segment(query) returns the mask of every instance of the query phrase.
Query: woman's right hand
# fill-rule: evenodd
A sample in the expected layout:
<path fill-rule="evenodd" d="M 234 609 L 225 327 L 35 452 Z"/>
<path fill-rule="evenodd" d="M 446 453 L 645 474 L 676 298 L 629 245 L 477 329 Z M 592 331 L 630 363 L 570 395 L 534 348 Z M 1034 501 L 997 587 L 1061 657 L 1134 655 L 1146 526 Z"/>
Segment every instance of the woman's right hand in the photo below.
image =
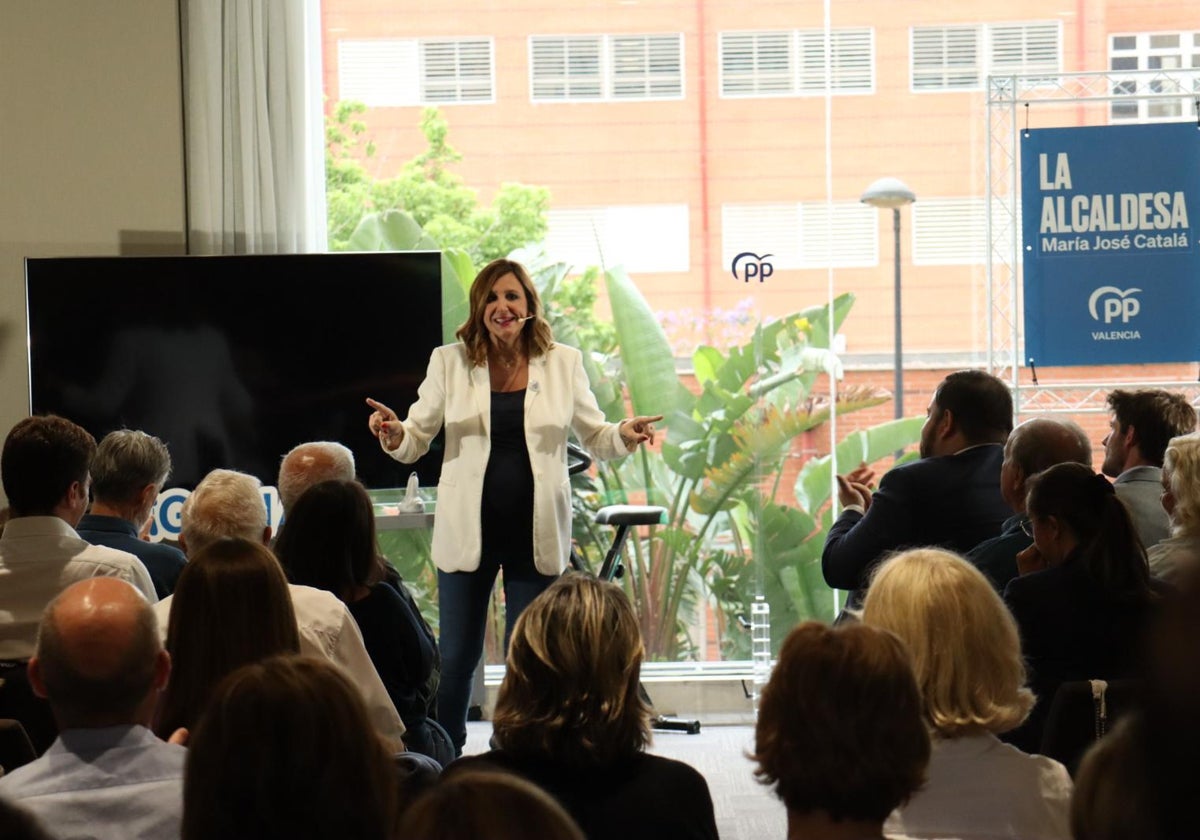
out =
<path fill-rule="evenodd" d="M 403 428 L 396 413 L 385 405 L 368 397 L 365 402 L 374 409 L 368 420 L 369 429 L 374 436 L 378 438 L 384 447 L 389 451 L 394 451 L 400 444 L 403 438 Z"/>

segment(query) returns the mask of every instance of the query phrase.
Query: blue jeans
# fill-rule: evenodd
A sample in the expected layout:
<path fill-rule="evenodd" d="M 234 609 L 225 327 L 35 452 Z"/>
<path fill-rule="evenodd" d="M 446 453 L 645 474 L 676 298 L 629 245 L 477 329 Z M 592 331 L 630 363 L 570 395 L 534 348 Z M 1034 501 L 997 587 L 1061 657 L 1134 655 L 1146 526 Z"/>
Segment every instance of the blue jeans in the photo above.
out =
<path fill-rule="evenodd" d="M 536 571 L 531 554 L 516 554 L 501 552 L 485 552 L 479 568 L 472 572 L 438 572 L 440 628 L 439 643 L 442 661 L 438 698 L 438 720 L 448 733 L 454 745 L 456 756 L 461 754 L 466 738 L 466 721 L 474 673 L 483 652 L 488 605 L 497 574 L 502 567 L 506 621 L 505 652 L 516 619 L 529 603 L 555 580 L 557 576 L 546 576 Z"/>

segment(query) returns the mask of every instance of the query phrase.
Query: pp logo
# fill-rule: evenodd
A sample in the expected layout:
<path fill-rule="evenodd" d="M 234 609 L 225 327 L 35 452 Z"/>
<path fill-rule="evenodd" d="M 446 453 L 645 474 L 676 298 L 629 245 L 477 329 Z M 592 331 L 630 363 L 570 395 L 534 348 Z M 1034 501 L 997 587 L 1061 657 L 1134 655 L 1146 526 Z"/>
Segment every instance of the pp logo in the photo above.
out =
<path fill-rule="evenodd" d="M 1102 315 L 1104 323 L 1109 324 L 1119 317 L 1122 323 L 1128 323 L 1130 319 L 1137 315 L 1140 310 L 1140 301 L 1132 295 L 1143 291 L 1139 288 L 1132 288 L 1123 291 L 1113 286 L 1105 286 L 1096 289 L 1091 295 L 1088 302 L 1089 313 L 1093 319 L 1099 321 Z M 1102 311 L 1097 307 L 1102 303 Z"/>
<path fill-rule="evenodd" d="M 757 255 L 752 252 L 742 252 L 735 256 L 731 265 L 731 271 L 734 277 L 748 283 L 751 279 L 756 277 L 760 283 L 765 281 L 773 272 L 773 265 L 767 260 L 772 254 Z"/>

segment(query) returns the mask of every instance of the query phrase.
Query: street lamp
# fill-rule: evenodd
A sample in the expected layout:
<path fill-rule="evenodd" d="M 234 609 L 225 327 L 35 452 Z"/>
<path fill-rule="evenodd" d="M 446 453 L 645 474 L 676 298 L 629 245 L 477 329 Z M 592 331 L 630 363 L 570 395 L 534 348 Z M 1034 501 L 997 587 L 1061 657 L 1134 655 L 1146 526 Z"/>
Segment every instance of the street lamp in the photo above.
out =
<path fill-rule="evenodd" d="M 861 201 L 876 208 L 891 209 L 893 214 L 894 248 L 894 415 L 897 420 L 903 417 L 903 382 L 901 308 L 901 271 L 900 208 L 915 201 L 916 197 L 910 188 L 897 178 L 885 177 L 874 181 L 861 195 Z"/>

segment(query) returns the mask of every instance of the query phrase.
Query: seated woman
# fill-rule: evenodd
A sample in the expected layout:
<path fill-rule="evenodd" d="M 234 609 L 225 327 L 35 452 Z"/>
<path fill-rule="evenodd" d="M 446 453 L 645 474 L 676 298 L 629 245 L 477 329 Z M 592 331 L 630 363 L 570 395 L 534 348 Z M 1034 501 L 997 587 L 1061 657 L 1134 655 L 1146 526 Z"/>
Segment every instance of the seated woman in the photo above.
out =
<path fill-rule="evenodd" d="M 754 775 L 764 784 L 771 784 L 788 809 L 788 838 L 881 838 L 884 819 L 923 784 L 931 744 L 921 717 L 921 702 L 906 649 L 893 634 L 854 622 L 831 628 L 817 622 L 806 622 L 793 629 L 783 643 L 777 662 L 760 701 L 753 760 L 759 763 Z"/>
<path fill-rule="evenodd" d="M 396 837 L 426 840 L 525 840 L 532 837 L 541 840 L 585 840 L 583 833 L 558 802 L 532 783 L 511 773 L 481 770 L 456 773 L 424 793 L 406 810 Z"/>
<path fill-rule="evenodd" d="M 420 618 L 397 590 L 380 578 L 373 506 L 365 489 L 356 481 L 330 480 L 313 485 L 295 501 L 282 527 L 274 549 L 292 583 L 327 590 L 345 602 L 358 625 L 367 651 L 407 730 L 403 737 L 407 748 L 447 763 L 454 758 L 447 738 L 429 721 L 426 685 L 434 662 L 434 641 Z"/>
<path fill-rule="evenodd" d="M 239 538 L 223 538 L 205 547 L 188 560 L 178 580 L 169 613 L 166 648 L 171 657 L 172 671 L 160 705 L 155 732 L 166 739 L 179 727 L 191 729 L 207 705 L 217 682 L 239 667 L 281 653 L 296 653 L 300 650 L 297 625 L 284 574 L 275 557 L 264 545 Z"/>
<path fill-rule="evenodd" d="M 955 554 L 937 549 L 914 549 L 895 556 L 878 567 L 864 603 L 863 622 L 895 633 L 909 648 L 922 698 L 924 719 L 933 736 L 928 785 L 888 819 L 885 829 L 909 837 L 1004 838 L 1070 838 L 1068 818 L 1072 784 L 1065 766 L 1041 755 L 1029 755 L 995 737 L 1018 726 L 1027 716 L 1035 700 L 1024 684 L 1025 674 L 1016 624 L 985 575 Z"/>
<path fill-rule="evenodd" d="M 650 739 L 649 710 L 638 692 L 643 648 L 638 622 L 628 599 L 617 585 L 570 572 L 557 580 L 528 606 L 515 623 L 507 658 L 507 670 L 498 694 L 493 719 L 495 751 L 455 761 L 447 771 L 447 777 L 474 768 L 498 768 L 522 775 L 556 797 L 589 838 L 716 840 L 717 832 L 712 801 L 704 778 L 689 765 L 643 752 Z"/>
<path fill-rule="evenodd" d="M 1153 576 L 1171 582 L 1176 582 L 1182 569 L 1200 567 L 1200 433 L 1192 433 L 1171 439 L 1165 452 L 1162 474 L 1163 493 L 1162 502 L 1170 521 L 1172 536 L 1147 549 L 1150 571 Z"/>
<path fill-rule="evenodd" d="M 185 775 L 182 836 L 194 840 L 288 838 L 292 840 L 377 840 L 394 836 L 399 813 L 399 794 L 396 766 L 369 718 L 360 692 L 336 666 L 323 660 L 292 655 L 272 657 L 238 669 L 220 683 L 191 737 Z"/>
<path fill-rule="evenodd" d="M 1132 677 L 1145 629 L 1166 587 L 1150 579 L 1146 556 L 1126 508 L 1107 479 L 1081 464 L 1059 464 L 1029 479 L 1027 505 L 1034 544 L 1017 556 L 1019 576 L 1007 585 L 1004 598 L 1018 624 L 1037 704 L 1027 723 L 1005 739 L 1028 751 L 1038 750 L 1047 711 L 1061 682 Z"/>

